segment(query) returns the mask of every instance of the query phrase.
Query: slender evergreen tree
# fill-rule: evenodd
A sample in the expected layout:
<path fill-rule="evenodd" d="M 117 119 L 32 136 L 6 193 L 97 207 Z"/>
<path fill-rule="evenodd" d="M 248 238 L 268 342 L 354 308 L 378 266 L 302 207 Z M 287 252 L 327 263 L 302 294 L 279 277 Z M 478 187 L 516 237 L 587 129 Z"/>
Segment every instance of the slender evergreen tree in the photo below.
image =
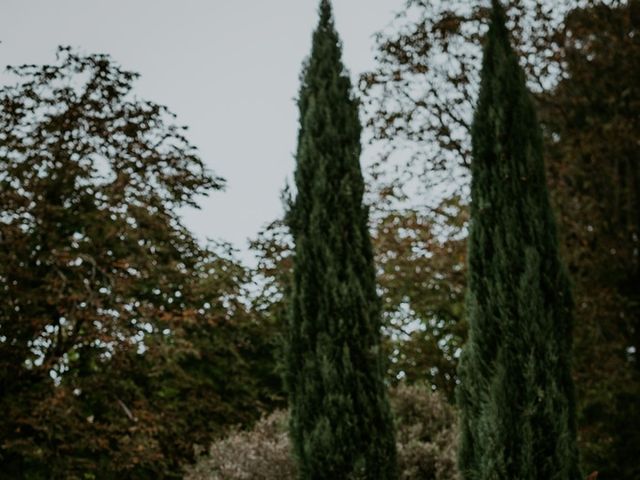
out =
<path fill-rule="evenodd" d="M 382 376 L 382 361 L 380 349 L 380 306 L 376 291 L 371 241 L 368 232 L 368 213 L 362 202 L 364 186 L 359 160 L 361 128 L 357 101 L 352 97 L 350 81 L 341 60 L 341 45 L 333 22 L 330 1 L 323 0 L 320 5 L 320 20 L 313 37 L 312 53 L 304 69 L 299 99 L 300 121 L 295 178 L 297 193 L 289 212 L 289 223 L 295 242 L 295 256 L 289 320 L 286 372 L 286 382 L 290 398 L 291 418 L 290 431 L 301 479 L 359 479 L 382 480 L 395 478 L 395 443 L 391 417 Z"/>
<path fill-rule="evenodd" d="M 524 74 L 510 45 L 505 13 L 497 0 L 493 0 L 492 18 L 485 46 L 479 98 L 473 124 L 472 198 L 469 258 L 468 306 L 470 334 L 461 359 L 458 398 L 462 416 L 462 433 L 459 462 L 465 480 L 493 479 L 498 480 L 576 480 L 580 478 L 575 437 L 575 412 L 573 388 L 570 372 L 572 317 L 572 301 L 567 277 L 559 260 L 555 228 L 545 181 L 541 134 L 532 100 L 526 88 Z"/>

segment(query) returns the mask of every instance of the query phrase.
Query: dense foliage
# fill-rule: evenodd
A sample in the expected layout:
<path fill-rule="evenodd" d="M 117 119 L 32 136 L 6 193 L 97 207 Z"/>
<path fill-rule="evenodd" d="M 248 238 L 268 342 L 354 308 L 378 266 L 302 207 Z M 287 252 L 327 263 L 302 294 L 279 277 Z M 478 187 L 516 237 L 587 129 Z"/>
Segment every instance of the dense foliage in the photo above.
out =
<path fill-rule="evenodd" d="M 640 395 L 640 372 L 637 356 L 640 315 L 638 293 L 638 218 L 637 187 L 638 163 L 636 154 L 638 87 L 640 1 L 517 1 L 506 2 L 515 47 L 537 104 L 546 144 L 545 156 L 549 188 L 558 221 L 560 248 L 571 273 L 578 321 L 575 327 L 574 369 L 578 406 L 578 428 L 581 459 L 586 471 L 600 470 L 599 478 L 634 479 L 638 476 L 638 410 L 634 399 Z M 407 196 L 397 185 L 419 185 L 412 193 L 410 207 L 398 208 L 398 215 L 430 215 L 450 186 L 456 184 L 463 204 L 467 202 L 471 142 L 470 131 L 473 107 L 478 92 L 481 42 L 488 18 L 487 1 L 426 2 L 411 0 L 393 25 L 378 37 L 378 68 L 361 78 L 370 125 L 385 155 L 378 169 L 386 173 L 389 195 L 404 205 Z M 408 270 L 406 284 L 417 285 L 425 276 Z M 447 254 L 434 263 L 456 265 L 457 257 Z M 427 324 L 429 319 L 409 310 L 415 323 Z"/>
<path fill-rule="evenodd" d="M 250 420 L 257 412 L 258 396 L 244 354 L 257 347 L 246 342 L 253 327 L 242 299 L 246 273 L 223 245 L 218 252 L 200 246 L 180 222 L 175 208 L 194 204 L 196 196 L 222 186 L 221 179 L 211 176 L 165 107 L 135 99 L 130 91 L 136 75 L 121 69 L 104 55 L 80 56 L 63 47 L 54 65 L 15 67 L 16 83 L 0 90 L 0 359 L 0 439 L 0 461 L 3 474 L 13 478 L 144 478 L 179 475 L 180 463 L 191 458 L 194 443 L 208 443 L 212 434 L 224 424 Z"/>
<path fill-rule="evenodd" d="M 367 210 L 362 203 L 364 184 L 360 167 L 360 127 L 357 103 L 351 93 L 351 85 L 341 60 L 341 49 L 328 0 L 320 3 L 320 20 L 313 37 L 312 53 L 305 67 L 299 99 L 300 120 L 295 181 L 297 191 L 287 216 L 295 246 L 291 288 L 285 376 L 291 411 L 291 436 L 301 479 L 361 478 L 381 480 L 396 478 L 395 447 L 393 428 L 382 375 L 382 358 L 380 346 L 380 308 L 376 290 L 372 248 L 368 230 Z"/>
<path fill-rule="evenodd" d="M 457 360 L 466 335 L 466 323 L 464 319 L 464 302 L 466 263 L 466 233 L 468 210 L 456 196 L 443 201 L 433 209 L 405 208 L 387 208 L 380 198 L 372 207 L 375 222 L 372 228 L 379 287 L 383 297 L 384 345 L 389 362 L 387 366 L 387 381 L 393 384 L 400 382 L 426 384 L 453 400 L 456 378 Z"/>
<path fill-rule="evenodd" d="M 137 99 L 132 90 L 136 76 L 102 55 L 81 56 L 64 47 L 53 65 L 14 67 L 14 83 L 0 89 L 0 409 L 0 478 L 179 478 L 184 464 L 194 460 L 194 445 L 206 445 L 237 423 L 239 431 L 213 444 L 230 469 L 266 476 L 289 462 L 281 417 L 256 428 L 275 442 L 266 448 L 247 429 L 260 414 L 287 405 L 282 380 L 295 244 L 282 221 L 271 223 L 252 244 L 258 263 L 254 269 L 239 264 L 229 244 L 199 245 L 181 222 L 177 208 L 196 205 L 198 196 L 223 187 L 223 180 L 210 174 L 167 108 Z M 572 277 L 576 314 L 574 360 L 580 457 L 585 471 L 599 470 L 599 479 L 635 480 L 639 475 L 640 317 L 638 155 L 640 92 L 640 2 L 636 0 L 508 0 L 508 28 L 538 110 L 544 138 L 548 186 L 558 222 L 560 249 Z M 366 194 L 383 335 L 380 345 L 387 384 L 423 384 L 452 401 L 460 352 L 467 335 L 465 303 L 472 114 L 480 86 L 481 48 L 489 17 L 488 0 L 407 1 L 406 7 L 378 38 L 377 67 L 360 81 L 368 125 L 384 155 L 367 173 Z M 453 458 L 453 445 L 422 432 L 417 420 L 397 419 L 398 463 L 401 478 L 457 478 L 429 476 Z M 418 410 L 440 412 L 441 401 L 412 389 L 407 396 Z M 355 118 L 355 101 L 333 103 L 344 106 L 344 119 Z M 359 152 L 348 127 L 339 133 Z M 450 414 L 436 415 L 443 424 L 454 421 Z M 335 87 L 343 88 L 346 75 L 337 75 Z M 248 454 L 242 461 L 233 453 L 236 447 Z M 317 102 L 308 102 L 306 112 L 316 111 Z M 454 435 L 451 428 L 437 438 Z"/>
<path fill-rule="evenodd" d="M 634 479 L 640 477 L 640 465 L 636 460 L 640 455 L 640 409 L 637 400 L 640 396 L 640 364 L 637 351 L 640 346 L 640 187 L 640 164 L 637 147 L 640 129 L 637 113 L 640 107 L 640 2 L 634 1 L 624 7 L 614 8 L 602 5 L 575 10 L 567 17 L 565 30 L 557 37 L 565 53 L 567 76 L 541 101 L 543 120 L 548 130 L 547 159 L 551 192 L 559 215 L 560 232 L 564 253 L 574 284 L 577 317 L 575 349 L 575 374 L 579 404 L 579 420 L 581 443 L 581 457 L 590 470 L 599 470 L 601 479 Z"/>
<path fill-rule="evenodd" d="M 460 360 L 458 397 L 461 414 L 460 469 L 464 479 L 493 478 L 580 480 L 575 433 L 575 405 L 571 366 L 573 307 L 569 283 L 558 257 L 555 226 L 548 197 L 542 151 L 542 138 L 533 103 L 525 84 L 524 75 L 510 44 L 504 11 L 498 0 L 494 0 L 491 22 L 484 49 L 480 91 L 472 128 L 471 208 L 468 256 L 468 309 L 469 337 Z"/>

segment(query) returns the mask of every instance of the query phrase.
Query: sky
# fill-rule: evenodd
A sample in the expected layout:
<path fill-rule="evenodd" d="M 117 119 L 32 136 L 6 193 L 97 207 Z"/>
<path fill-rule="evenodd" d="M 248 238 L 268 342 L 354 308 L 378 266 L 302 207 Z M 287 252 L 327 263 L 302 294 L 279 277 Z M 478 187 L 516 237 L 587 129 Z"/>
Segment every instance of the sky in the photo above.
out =
<path fill-rule="evenodd" d="M 198 149 L 207 166 L 227 180 L 226 191 L 200 199 L 201 210 L 183 210 L 184 223 L 201 239 L 211 238 L 229 241 L 246 256 L 248 238 L 255 236 L 262 226 L 281 215 L 280 192 L 293 173 L 298 114 L 294 99 L 297 94 L 302 61 L 309 54 L 312 33 L 317 20 L 317 0 L 0 0 L 0 65 L 52 63 L 57 45 L 68 45 L 87 53 L 108 53 L 124 67 L 142 74 L 135 87 L 137 96 L 168 106 L 177 116 L 178 122 L 189 127 L 187 136 Z M 335 22 L 344 44 L 344 61 L 354 78 L 374 66 L 374 34 L 388 25 L 405 0 L 334 0 Z M 363 163 L 372 152 L 365 150 Z"/>

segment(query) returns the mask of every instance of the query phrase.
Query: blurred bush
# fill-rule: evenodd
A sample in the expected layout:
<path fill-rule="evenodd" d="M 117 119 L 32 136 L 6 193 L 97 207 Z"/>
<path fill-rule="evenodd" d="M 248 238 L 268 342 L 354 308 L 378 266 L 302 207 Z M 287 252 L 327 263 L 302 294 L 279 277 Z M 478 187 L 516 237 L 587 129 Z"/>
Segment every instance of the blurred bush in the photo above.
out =
<path fill-rule="evenodd" d="M 391 392 L 391 401 L 395 416 L 398 455 L 399 479 L 404 480 L 458 480 L 459 476 L 456 467 L 457 418 L 455 411 L 440 394 L 431 392 L 422 387 L 403 385 Z M 278 410 L 263 418 L 250 430 L 235 430 L 227 436 L 212 444 L 206 455 L 201 456 L 197 463 L 187 470 L 186 480 L 295 480 L 295 464 L 291 457 L 287 428 L 288 416 L 286 411 Z"/>

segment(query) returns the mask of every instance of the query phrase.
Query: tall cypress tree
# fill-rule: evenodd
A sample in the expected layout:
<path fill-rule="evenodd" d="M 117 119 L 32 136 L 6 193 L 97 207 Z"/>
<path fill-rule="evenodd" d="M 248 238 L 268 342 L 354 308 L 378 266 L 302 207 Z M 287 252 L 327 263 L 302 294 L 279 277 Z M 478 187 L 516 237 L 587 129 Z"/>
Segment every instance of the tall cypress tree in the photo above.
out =
<path fill-rule="evenodd" d="M 570 370 L 572 315 L 572 301 L 567 277 L 559 260 L 556 233 L 545 180 L 541 134 L 532 100 L 526 88 L 524 74 L 510 45 L 505 13 L 497 0 L 493 0 L 492 18 L 485 45 L 479 97 L 472 129 L 473 148 L 469 253 L 468 305 L 470 334 L 461 359 L 458 397 L 462 418 L 462 433 L 459 462 L 464 479 L 573 480 L 580 478 L 576 445 L 574 396 Z"/>
<path fill-rule="evenodd" d="M 289 223 L 295 242 L 295 256 L 289 320 L 286 373 L 291 412 L 290 431 L 301 479 L 361 479 L 382 480 L 395 478 L 395 443 L 391 417 L 382 376 L 382 362 L 380 348 L 380 306 L 376 291 L 372 249 L 368 228 L 368 213 L 362 202 L 364 186 L 359 160 L 361 127 L 358 112 L 358 105 L 351 92 L 351 84 L 341 60 L 341 44 L 333 23 L 330 1 L 321 0 L 319 24 L 313 35 L 312 53 L 304 69 L 299 100 L 300 120 L 295 178 L 297 192 L 288 215 Z"/>

